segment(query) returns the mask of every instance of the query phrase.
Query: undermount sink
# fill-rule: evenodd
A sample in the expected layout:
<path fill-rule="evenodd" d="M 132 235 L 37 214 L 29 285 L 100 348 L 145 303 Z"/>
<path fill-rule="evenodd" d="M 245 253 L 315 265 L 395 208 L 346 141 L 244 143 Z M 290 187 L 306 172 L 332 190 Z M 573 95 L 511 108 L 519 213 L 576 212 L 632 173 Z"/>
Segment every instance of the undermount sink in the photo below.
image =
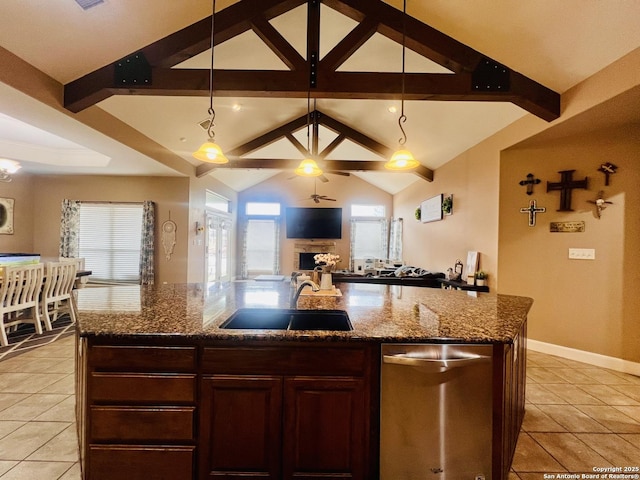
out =
<path fill-rule="evenodd" d="M 342 310 L 305 310 L 258 308 L 240 308 L 219 327 L 223 329 L 261 329 L 290 330 L 313 330 L 346 331 L 353 330 L 347 312 Z"/>

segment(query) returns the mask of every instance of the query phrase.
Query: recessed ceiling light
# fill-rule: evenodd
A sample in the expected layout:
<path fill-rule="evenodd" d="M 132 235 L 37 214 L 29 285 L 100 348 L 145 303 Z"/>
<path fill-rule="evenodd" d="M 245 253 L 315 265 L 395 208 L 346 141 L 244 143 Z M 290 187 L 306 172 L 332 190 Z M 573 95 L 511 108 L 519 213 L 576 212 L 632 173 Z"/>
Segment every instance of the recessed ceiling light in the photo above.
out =
<path fill-rule="evenodd" d="M 232 107 L 233 111 L 238 112 L 242 110 L 242 105 L 237 103 L 235 105 L 234 103 Z"/>
<path fill-rule="evenodd" d="M 95 6 L 101 3 L 104 3 L 104 0 L 75 0 L 77 4 L 81 6 L 84 10 L 86 10 Z"/>
<path fill-rule="evenodd" d="M 388 111 L 391 113 L 396 113 L 397 111 L 397 107 L 392 105 L 393 106 L 388 107 Z"/>

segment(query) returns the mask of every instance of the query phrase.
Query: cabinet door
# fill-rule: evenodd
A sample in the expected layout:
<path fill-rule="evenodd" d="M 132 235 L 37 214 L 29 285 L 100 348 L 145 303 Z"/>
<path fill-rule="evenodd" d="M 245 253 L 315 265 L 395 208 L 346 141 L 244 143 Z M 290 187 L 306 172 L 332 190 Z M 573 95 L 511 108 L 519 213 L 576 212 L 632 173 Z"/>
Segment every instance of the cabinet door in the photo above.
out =
<path fill-rule="evenodd" d="M 368 433 L 366 417 L 369 409 L 366 404 L 364 380 L 355 378 L 286 377 L 284 388 L 283 479 L 324 479 L 339 478 L 366 479 L 366 460 L 368 456 Z"/>
<path fill-rule="evenodd" d="M 281 446 L 282 378 L 269 376 L 235 376 L 213 375 L 202 378 L 201 391 L 200 432 L 199 451 L 200 479 L 214 478 L 253 479 L 258 478 L 279 479 L 281 470 Z"/>

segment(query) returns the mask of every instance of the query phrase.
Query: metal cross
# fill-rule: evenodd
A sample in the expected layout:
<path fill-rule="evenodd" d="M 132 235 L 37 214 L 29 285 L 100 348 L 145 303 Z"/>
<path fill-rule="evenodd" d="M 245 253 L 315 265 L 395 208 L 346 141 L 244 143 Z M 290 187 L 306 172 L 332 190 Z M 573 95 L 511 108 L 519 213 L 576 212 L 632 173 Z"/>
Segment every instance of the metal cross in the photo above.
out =
<path fill-rule="evenodd" d="M 536 222 L 536 214 L 541 213 L 546 213 L 546 207 L 537 207 L 537 201 L 532 199 L 529 203 L 529 207 L 523 208 L 520 209 L 520 213 L 529 213 L 529 226 L 531 227 L 535 226 Z"/>
<path fill-rule="evenodd" d="M 527 189 L 526 194 L 528 195 L 532 195 L 533 193 L 533 186 L 541 183 L 541 179 L 534 178 L 534 174 L 530 173 L 526 175 L 527 179 L 519 182 L 520 186 L 527 186 Z"/>
<path fill-rule="evenodd" d="M 598 170 L 603 173 L 604 173 L 605 177 L 605 186 L 609 186 L 610 176 L 611 175 L 616 173 L 617 167 L 617 166 L 609 162 L 608 162 L 601 164 Z"/>
<path fill-rule="evenodd" d="M 560 203 L 560 208 L 556 211 L 573 211 L 571 207 L 571 195 L 573 189 L 588 189 L 588 176 L 583 180 L 573 180 L 573 174 L 575 170 L 558 171 L 561 175 L 561 181 L 553 183 L 547 181 L 547 192 L 559 190 L 561 192 Z"/>

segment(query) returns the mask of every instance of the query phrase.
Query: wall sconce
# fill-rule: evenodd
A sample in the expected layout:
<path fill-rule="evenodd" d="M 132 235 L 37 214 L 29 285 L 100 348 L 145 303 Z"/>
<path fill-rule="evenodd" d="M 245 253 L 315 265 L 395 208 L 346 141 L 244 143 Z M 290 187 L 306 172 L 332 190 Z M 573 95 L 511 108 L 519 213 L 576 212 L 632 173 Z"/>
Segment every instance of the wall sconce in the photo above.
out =
<path fill-rule="evenodd" d="M 198 235 L 203 232 L 204 232 L 205 228 L 203 224 L 202 226 L 199 222 L 196 221 L 195 229 L 196 235 Z"/>

